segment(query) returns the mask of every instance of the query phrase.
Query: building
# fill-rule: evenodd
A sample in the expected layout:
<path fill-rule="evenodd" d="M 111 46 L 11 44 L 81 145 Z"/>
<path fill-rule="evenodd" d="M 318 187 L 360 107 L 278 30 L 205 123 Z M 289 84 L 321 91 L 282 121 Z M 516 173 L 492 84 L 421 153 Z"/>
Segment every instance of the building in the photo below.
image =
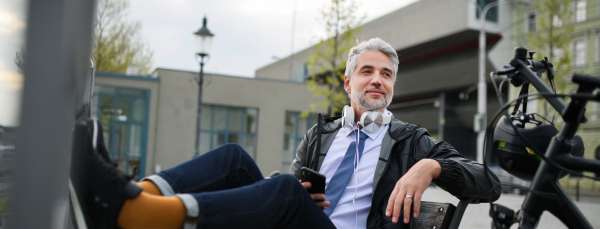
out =
<path fill-rule="evenodd" d="M 600 2 L 588 0 L 575 0 L 569 6 L 573 12 L 572 22 L 575 30 L 570 34 L 570 51 L 572 58 L 572 71 L 597 76 L 600 74 Z M 590 159 L 596 159 L 600 160 L 600 103 L 589 102 L 586 115 L 588 122 L 581 125 L 578 133 L 582 138 L 586 147 L 584 157 Z M 519 46 L 528 47 L 529 44 L 525 36 L 539 28 L 540 17 L 548 16 L 548 12 L 538 12 L 534 6 L 526 6 L 522 5 L 513 10 L 513 22 L 516 26 L 512 29 L 514 34 L 513 41 L 513 46 Z M 579 177 L 567 176 L 559 182 L 566 188 L 575 188 L 579 184 L 581 188 L 585 190 L 600 191 L 600 182 L 589 179 L 580 179 Z M 519 90 L 517 87 L 511 94 L 515 97 Z M 586 173 L 586 175 L 600 177 L 600 174 Z M 534 109 L 537 109 L 534 103 Z"/>
<path fill-rule="evenodd" d="M 473 130 L 474 116 L 477 109 L 476 85 L 478 81 L 478 37 L 481 23 L 479 19 L 477 7 L 497 0 L 466 1 L 462 0 L 421 0 L 364 24 L 360 39 L 379 37 L 390 43 L 400 55 L 400 63 L 392 105 L 388 108 L 398 119 L 425 127 L 436 139 L 448 141 L 467 157 L 475 159 L 476 147 L 476 134 Z M 303 83 L 307 76 L 306 61 L 311 51 L 310 47 L 293 55 L 294 63 L 290 68 L 290 56 L 256 70 L 254 79 L 210 74 L 205 74 L 206 85 L 203 94 L 201 149 L 202 153 L 228 142 L 238 143 L 252 154 L 265 175 L 275 170 L 287 172 L 297 147 L 306 131 L 316 123 L 316 113 L 303 118 L 300 113 L 309 109 L 309 104 L 318 102 Z M 133 167 L 139 167 L 143 176 L 169 168 L 191 158 L 193 154 L 197 97 L 197 73 L 159 68 L 149 76 L 131 76 L 97 72 L 93 114 L 101 120 L 105 127 L 105 136 L 121 169 L 131 173 Z M 485 25 L 488 59 L 485 72 L 501 69 L 512 57 L 509 27 L 512 3 L 492 8 L 486 16 Z M 500 106 L 494 93 L 487 93 L 488 114 L 493 114 Z M 488 78 L 489 92 L 494 91 Z M 294 69 L 292 76 L 289 69 Z"/>
<path fill-rule="evenodd" d="M 194 140 L 196 132 L 196 119 L 198 87 L 197 80 L 199 73 L 158 68 L 149 76 L 136 76 L 97 72 L 96 76 L 93 101 L 92 116 L 98 118 L 103 124 L 104 138 L 113 158 L 120 169 L 132 175 L 134 166 L 140 168 L 139 178 L 173 167 L 194 157 Z M 288 172 L 285 161 L 291 161 L 291 157 L 284 157 L 282 151 L 291 149 L 303 135 L 310 123 L 316 123 L 314 114 L 306 118 L 299 117 L 300 112 L 308 110 L 310 103 L 318 102 L 302 83 L 271 79 L 257 79 L 211 74 L 204 74 L 204 85 L 201 130 L 201 154 L 226 143 L 238 143 L 254 158 L 265 175 L 276 170 Z"/>
<path fill-rule="evenodd" d="M 394 97 L 389 109 L 398 119 L 425 127 L 436 139 L 448 141 L 467 157 L 475 160 L 477 133 L 473 131 L 474 116 L 477 110 L 478 54 L 478 39 L 481 23 L 476 5 L 483 7 L 498 0 L 465 1 L 461 0 L 421 0 L 364 24 L 358 38 L 364 40 L 378 36 L 392 45 L 399 55 L 400 61 L 397 78 L 394 88 Z M 491 8 L 486 15 L 485 26 L 488 56 L 485 73 L 500 69 L 512 59 L 512 50 L 510 39 L 510 30 L 506 30 L 511 21 L 510 9 L 517 3 L 513 3 Z M 256 78 L 284 79 L 302 82 L 307 75 L 300 75 L 305 72 L 306 61 L 311 54 L 312 46 L 293 55 L 294 64 L 291 68 L 296 70 L 292 76 L 280 72 L 289 72 L 290 56 L 256 70 Z M 500 108 L 488 75 L 488 86 L 487 109 L 488 119 Z"/>

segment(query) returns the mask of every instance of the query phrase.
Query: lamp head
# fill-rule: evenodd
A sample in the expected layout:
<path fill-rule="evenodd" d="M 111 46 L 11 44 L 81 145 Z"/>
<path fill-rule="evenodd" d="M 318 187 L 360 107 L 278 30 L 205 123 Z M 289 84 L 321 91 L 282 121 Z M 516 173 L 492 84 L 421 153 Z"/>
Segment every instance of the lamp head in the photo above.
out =
<path fill-rule="evenodd" d="M 196 32 L 194 34 L 196 38 L 196 54 L 203 56 L 209 55 L 212 38 L 214 35 L 208 29 L 206 25 L 207 24 L 207 20 L 206 15 L 203 20 L 203 26 Z"/>

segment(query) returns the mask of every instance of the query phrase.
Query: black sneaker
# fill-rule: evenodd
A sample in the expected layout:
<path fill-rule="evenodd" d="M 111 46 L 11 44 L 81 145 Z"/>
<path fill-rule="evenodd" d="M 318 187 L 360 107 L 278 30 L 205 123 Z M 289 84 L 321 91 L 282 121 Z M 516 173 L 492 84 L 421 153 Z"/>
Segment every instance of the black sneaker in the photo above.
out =
<path fill-rule="evenodd" d="M 103 130 L 101 123 L 97 120 L 89 119 L 91 120 L 85 120 L 85 121 L 89 127 L 90 125 L 92 129 L 93 127 L 92 138 L 92 144 L 103 159 L 116 167 L 117 165 L 112 160 L 105 144 Z"/>
<path fill-rule="evenodd" d="M 96 229 L 113 228 L 119 228 L 117 224 L 117 219 L 123 204 L 126 199 L 132 199 L 138 196 L 142 191 L 141 187 L 130 182 L 131 177 L 118 170 L 108 161 L 100 150 L 94 150 L 93 142 L 95 133 L 102 134 L 94 131 L 99 129 L 94 127 L 94 120 L 84 120 L 77 123 L 74 129 L 73 136 L 73 144 L 71 178 L 78 199 L 88 227 Z M 96 149 L 100 148 L 98 143 Z"/>

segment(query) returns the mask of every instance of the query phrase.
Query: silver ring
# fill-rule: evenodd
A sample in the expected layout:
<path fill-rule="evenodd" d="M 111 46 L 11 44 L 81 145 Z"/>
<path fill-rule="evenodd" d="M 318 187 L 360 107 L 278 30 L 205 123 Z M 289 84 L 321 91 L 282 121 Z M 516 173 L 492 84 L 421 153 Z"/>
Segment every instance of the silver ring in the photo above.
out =
<path fill-rule="evenodd" d="M 413 199 L 412 198 L 412 196 L 410 195 L 406 195 L 405 198 Z"/>

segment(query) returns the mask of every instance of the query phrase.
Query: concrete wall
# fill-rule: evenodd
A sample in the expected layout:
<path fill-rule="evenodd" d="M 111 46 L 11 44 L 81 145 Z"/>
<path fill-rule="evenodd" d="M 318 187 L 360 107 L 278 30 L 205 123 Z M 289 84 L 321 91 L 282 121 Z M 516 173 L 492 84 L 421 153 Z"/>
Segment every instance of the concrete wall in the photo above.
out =
<path fill-rule="evenodd" d="M 309 109 L 309 104 L 318 102 L 321 100 L 315 99 L 304 84 L 283 81 L 248 78 L 209 74 L 205 74 L 205 85 L 203 93 L 203 104 L 225 106 L 258 108 L 259 112 L 257 134 L 257 151 L 255 160 L 265 176 L 276 169 L 286 173 L 287 166 L 282 164 L 285 115 L 286 111 L 302 112 Z M 197 85 L 195 80 L 198 76 L 198 72 L 192 72 L 164 69 L 157 69 L 154 74 L 161 78 L 156 145 L 158 155 L 155 163 L 160 163 L 163 170 L 171 167 L 190 159 L 193 154 L 197 100 Z"/>
<path fill-rule="evenodd" d="M 155 146 L 157 135 L 157 113 L 158 109 L 159 87 L 160 81 L 156 78 L 149 78 L 145 79 L 141 77 L 131 77 L 121 76 L 117 77 L 100 74 L 96 74 L 95 84 L 107 85 L 112 86 L 137 88 L 150 90 L 150 100 L 148 104 L 149 106 L 147 138 L 146 155 L 146 160 L 145 175 L 154 174 L 154 165 L 156 160 L 157 150 Z"/>

